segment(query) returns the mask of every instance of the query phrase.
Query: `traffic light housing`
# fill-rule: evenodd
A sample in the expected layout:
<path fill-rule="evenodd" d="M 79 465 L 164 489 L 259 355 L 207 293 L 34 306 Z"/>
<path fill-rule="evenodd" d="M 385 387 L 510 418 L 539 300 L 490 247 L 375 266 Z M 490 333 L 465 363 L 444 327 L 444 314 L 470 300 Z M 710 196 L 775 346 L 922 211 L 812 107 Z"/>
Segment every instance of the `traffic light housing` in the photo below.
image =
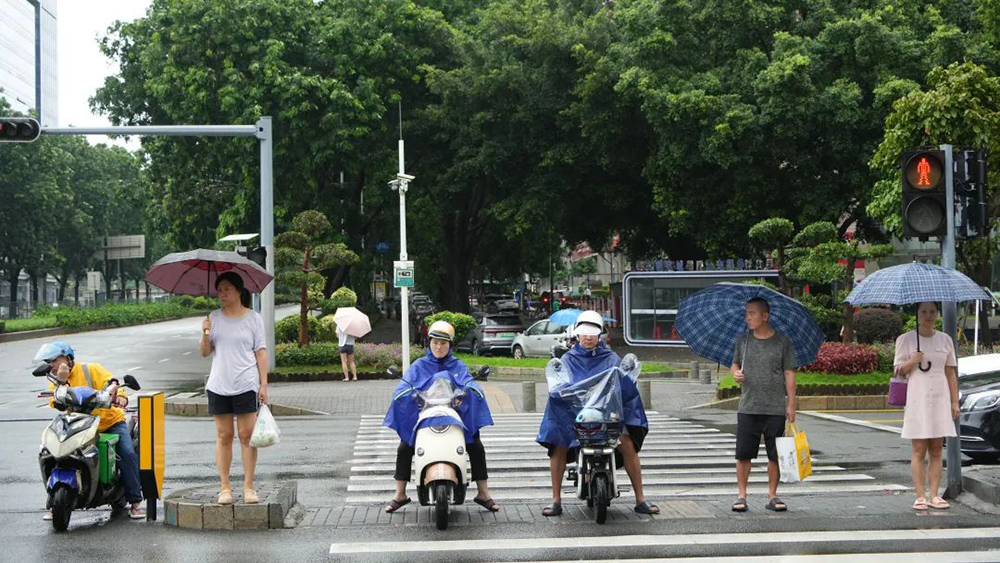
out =
<path fill-rule="evenodd" d="M 266 269 L 266 261 L 267 251 L 266 247 L 262 246 L 258 246 L 248 250 L 247 254 L 247 258 L 261 266 L 262 268 Z"/>
<path fill-rule="evenodd" d="M 987 160 L 984 152 L 975 150 L 956 151 L 955 158 L 955 171 L 954 175 L 956 216 L 956 237 L 960 239 L 969 239 L 981 237 L 986 235 L 988 221 L 987 202 Z"/>
<path fill-rule="evenodd" d="M 41 132 L 41 128 L 37 120 L 30 118 L 4 117 L 0 117 L 0 142 L 31 142 L 36 140 L 39 136 Z"/>
<path fill-rule="evenodd" d="M 946 198 L 944 165 L 945 159 L 943 151 L 931 150 L 922 151 L 904 151 L 901 155 L 901 166 L 903 237 L 916 237 L 923 240 L 933 236 L 943 237 L 947 228 L 946 211 Z"/>

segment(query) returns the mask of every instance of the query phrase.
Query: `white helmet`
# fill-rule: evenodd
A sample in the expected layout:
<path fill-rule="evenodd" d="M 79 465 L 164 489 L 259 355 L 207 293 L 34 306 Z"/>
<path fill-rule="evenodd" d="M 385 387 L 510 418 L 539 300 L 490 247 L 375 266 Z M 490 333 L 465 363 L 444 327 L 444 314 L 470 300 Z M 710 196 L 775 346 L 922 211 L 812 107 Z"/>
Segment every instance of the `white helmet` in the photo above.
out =
<path fill-rule="evenodd" d="M 574 326 L 573 332 L 575 336 L 597 336 L 603 333 L 605 329 L 602 315 L 596 311 L 588 310 L 580 314 Z"/>

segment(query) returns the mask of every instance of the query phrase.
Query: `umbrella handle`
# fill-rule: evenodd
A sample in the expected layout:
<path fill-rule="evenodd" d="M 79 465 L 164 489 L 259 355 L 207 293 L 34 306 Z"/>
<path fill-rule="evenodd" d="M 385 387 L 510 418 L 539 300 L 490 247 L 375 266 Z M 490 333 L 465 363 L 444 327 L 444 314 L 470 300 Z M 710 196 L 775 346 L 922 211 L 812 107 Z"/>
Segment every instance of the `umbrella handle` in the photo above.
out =
<path fill-rule="evenodd" d="M 923 364 L 919 362 L 918 367 L 922 372 L 926 372 L 930 370 L 932 366 L 932 362 L 928 360 L 926 368 Z M 915 331 L 916 335 L 917 343 L 917 352 L 921 352 L 920 351 L 919 329 Z"/>

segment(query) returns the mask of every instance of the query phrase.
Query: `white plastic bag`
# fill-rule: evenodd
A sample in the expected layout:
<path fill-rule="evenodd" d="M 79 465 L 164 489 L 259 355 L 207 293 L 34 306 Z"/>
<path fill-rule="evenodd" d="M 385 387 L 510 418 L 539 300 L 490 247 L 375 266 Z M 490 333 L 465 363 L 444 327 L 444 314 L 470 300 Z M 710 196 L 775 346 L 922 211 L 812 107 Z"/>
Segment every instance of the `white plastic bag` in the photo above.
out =
<path fill-rule="evenodd" d="M 256 421 L 255 427 L 249 444 L 254 447 L 261 448 L 267 447 L 276 444 L 280 442 L 280 432 L 273 416 L 270 411 L 269 407 L 265 404 L 260 407 Z"/>

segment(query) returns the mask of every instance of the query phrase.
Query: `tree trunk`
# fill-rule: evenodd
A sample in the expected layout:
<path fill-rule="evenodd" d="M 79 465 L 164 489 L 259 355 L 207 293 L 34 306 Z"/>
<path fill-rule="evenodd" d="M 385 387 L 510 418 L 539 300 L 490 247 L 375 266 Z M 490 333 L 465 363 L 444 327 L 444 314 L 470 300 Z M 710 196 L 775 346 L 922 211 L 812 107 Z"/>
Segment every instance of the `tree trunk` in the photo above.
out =
<path fill-rule="evenodd" d="M 853 327 L 854 306 L 846 301 L 843 306 L 844 316 L 842 342 L 849 343 L 854 340 Z M 853 288 L 853 266 L 857 258 L 849 257 L 848 262 L 846 281 L 846 291 L 849 294 Z"/>
<path fill-rule="evenodd" d="M 299 347 L 302 348 L 306 346 L 308 342 L 307 326 L 308 316 L 308 283 L 301 284 L 300 301 L 299 337 Z M 309 263 L 309 257 L 311 249 L 306 247 L 302 269 L 303 273 L 308 273 Z"/>
<path fill-rule="evenodd" d="M 776 254 L 779 279 L 779 288 L 782 293 L 786 295 L 790 295 L 788 286 L 786 273 L 784 269 L 784 265 L 785 261 L 784 256 L 784 248 L 779 246 Z"/>
<path fill-rule="evenodd" d="M 81 275 L 77 274 L 74 280 L 74 305 L 78 307 L 79 305 L 79 299 L 80 281 L 82 277 Z"/>
<path fill-rule="evenodd" d="M 10 301 L 10 305 L 8 313 L 8 317 L 12 319 L 18 318 L 18 301 L 20 268 L 13 266 L 10 271 L 8 281 L 10 288 L 9 297 Z"/>
<path fill-rule="evenodd" d="M 39 306 L 38 277 L 37 273 L 29 272 L 30 290 L 29 288 L 30 303 L 29 307 L 33 308 L 37 308 Z"/>
<path fill-rule="evenodd" d="M 150 285 L 148 282 L 144 282 L 145 286 L 145 298 L 146 302 L 150 302 L 151 298 L 151 294 Z"/>

